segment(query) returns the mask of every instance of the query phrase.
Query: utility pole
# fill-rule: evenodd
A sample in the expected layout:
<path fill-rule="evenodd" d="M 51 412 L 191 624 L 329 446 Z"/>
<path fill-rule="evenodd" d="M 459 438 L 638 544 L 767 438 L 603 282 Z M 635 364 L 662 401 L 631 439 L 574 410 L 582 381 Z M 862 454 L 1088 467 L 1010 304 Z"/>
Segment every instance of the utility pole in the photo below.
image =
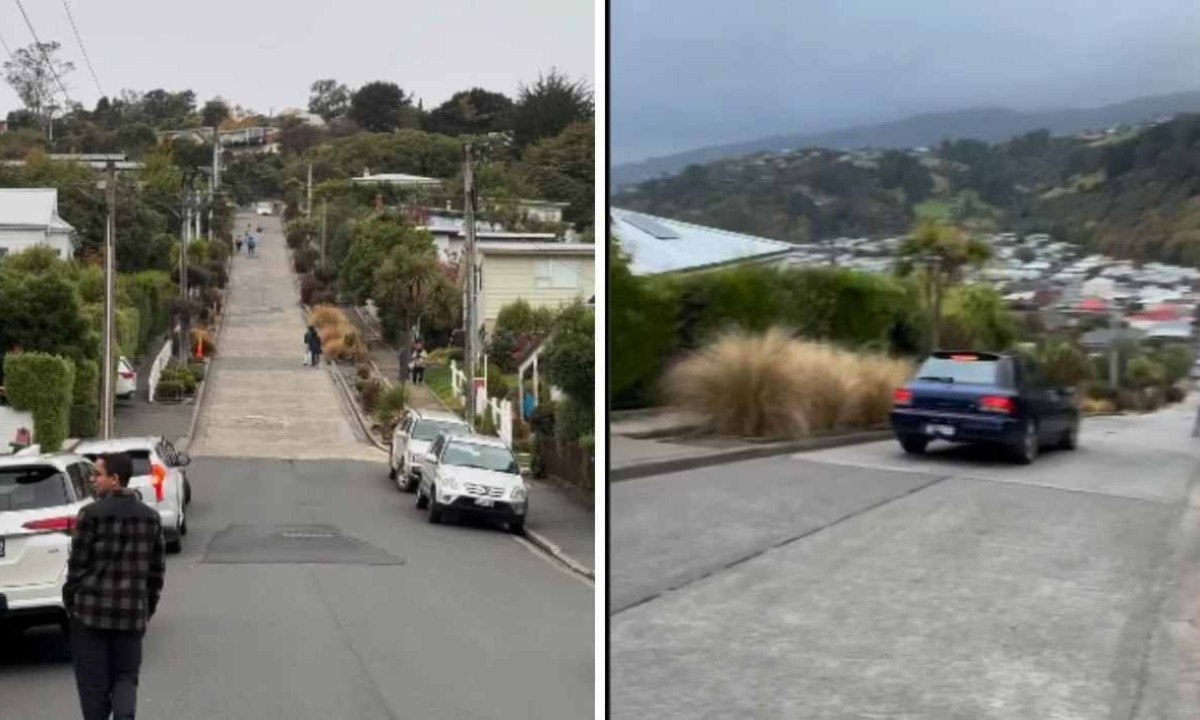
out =
<path fill-rule="evenodd" d="M 1118 340 L 1119 328 L 1118 315 L 1115 310 L 1110 309 L 1109 318 L 1110 335 L 1109 354 L 1109 383 L 1114 388 L 1119 387 L 1119 357 Z"/>
<path fill-rule="evenodd" d="M 102 438 L 106 440 L 111 438 L 113 433 L 113 407 L 115 398 L 114 377 L 115 370 L 113 360 L 114 320 L 115 234 L 116 175 L 114 161 L 108 161 L 105 185 L 107 212 L 105 243 L 105 284 L 103 361 L 102 366 L 102 387 L 103 395 L 101 424 Z"/>
<path fill-rule="evenodd" d="M 213 146 L 212 173 L 210 187 L 208 214 L 208 235 L 211 240 L 214 236 L 214 211 L 220 180 L 220 152 L 219 125 L 213 125 Z"/>
<path fill-rule="evenodd" d="M 305 211 L 305 216 L 311 216 L 312 212 L 313 177 L 313 168 L 312 163 L 309 163 L 307 169 L 307 189 Z"/>
<path fill-rule="evenodd" d="M 327 264 L 326 256 L 327 250 L 327 200 L 323 200 L 322 204 L 321 225 L 321 265 L 324 270 Z"/>
<path fill-rule="evenodd" d="M 475 383 L 477 347 L 477 269 L 473 174 L 471 155 L 471 145 L 467 144 L 465 148 L 464 187 L 464 216 L 466 272 L 465 343 L 464 359 L 466 364 L 466 378 L 469 385 L 466 419 L 474 421 L 476 396 Z"/>
<path fill-rule="evenodd" d="M 180 259 L 179 264 L 180 282 L 181 312 L 178 318 L 179 336 L 177 345 L 178 361 L 182 364 L 186 364 L 189 350 L 188 346 L 185 317 L 188 292 L 187 272 L 188 254 L 191 237 L 194 196 L 190 181 L 185 181 L 183 200 L 184 211 L 181 236 Z"/>

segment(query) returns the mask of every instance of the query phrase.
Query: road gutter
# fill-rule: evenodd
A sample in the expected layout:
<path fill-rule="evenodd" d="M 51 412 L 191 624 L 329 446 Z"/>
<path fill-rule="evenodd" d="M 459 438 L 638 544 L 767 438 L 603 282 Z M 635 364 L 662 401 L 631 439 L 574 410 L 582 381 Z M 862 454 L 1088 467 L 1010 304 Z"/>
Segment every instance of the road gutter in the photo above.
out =
<path fill-rule="evenodd" d="M 753 444 L 749 442 L 743 447 L 715 450 L 693 454 L 636 462 L 617 467 L 609 467 L 608 478 L 611 483 L 755 459 L 887 440 L 893 436 L 890 430 L 868 430 L 863 431 L 790 440 Z"/>

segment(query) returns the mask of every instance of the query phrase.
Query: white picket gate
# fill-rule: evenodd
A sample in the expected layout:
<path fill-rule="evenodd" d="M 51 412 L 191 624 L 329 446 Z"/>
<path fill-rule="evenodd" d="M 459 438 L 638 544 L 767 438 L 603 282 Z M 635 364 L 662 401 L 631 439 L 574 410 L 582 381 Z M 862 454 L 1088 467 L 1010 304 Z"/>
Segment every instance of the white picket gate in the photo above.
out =
<path fill-rule="evenodd" d="M 148 382 L 148 398 L 149 402 L 155 402 L 156 389 L 163 370 L 167 366 L 170 361 L 172 356 L 171 349 L 171 342 L 166 342 L 151 367 Z"/>

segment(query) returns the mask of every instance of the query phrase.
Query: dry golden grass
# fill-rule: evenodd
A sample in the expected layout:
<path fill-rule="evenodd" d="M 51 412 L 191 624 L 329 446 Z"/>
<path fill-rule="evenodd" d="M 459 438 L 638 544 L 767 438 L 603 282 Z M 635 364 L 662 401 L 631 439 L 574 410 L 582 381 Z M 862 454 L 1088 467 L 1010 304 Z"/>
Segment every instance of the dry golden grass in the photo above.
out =
<path fill-rule="evenodd" d="M 327 305 L 319 305 L 311 310 L 308 316 L 308 324 L 316 328 L 322 343 L 322 350 L 325 356 L 331 359 L 358 362 L 366 359 L 369 355 L 369 349 L 358 333 L 357 329 L 347 318 L 341 309 Z"/>
<path fill-rule="evenodd" d="M 909 363 L 878 355 L 856 354 L 830 345 L 793 339 L 783 330 L 773 329 L 761 334 L 731 332 L 673 366 L 666 375 L 664 389 L 669 402 L 705 417 L 718 434 L 760 437 L 799 437 L 832 430 L 871 427 L 886 422 L 895 388 L 903 384 L 912 372 Z"/>
<path fill-rule="evenodd" d="M 1110 414 L 1116 412 L 1116 405 L 1110 400 L 1085 397 L 1080 400 L 1080 409 L 1085 415 Z"/>

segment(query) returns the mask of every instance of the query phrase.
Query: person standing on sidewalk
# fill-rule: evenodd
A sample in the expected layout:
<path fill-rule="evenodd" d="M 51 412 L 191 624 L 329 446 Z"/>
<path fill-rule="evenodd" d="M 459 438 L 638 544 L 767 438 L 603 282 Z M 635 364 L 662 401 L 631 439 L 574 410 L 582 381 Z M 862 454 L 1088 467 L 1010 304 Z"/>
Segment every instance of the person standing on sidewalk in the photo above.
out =
<path fill-rule="evenodd" d="M 156 612 L 165 576 L 165 546 L 160 516 L 127 487 L 132 474 L 132 461 L 124 452 L 99 456 L 92 482 L 98 500 L 84 507 L 77 517 L 63 590 L 64 606 L 69 617 L 71 651 L 84 720 L 103 720 L 111 716 L 116 720 L 131 720 L 135 717 L 137 686 L 142 657 L 142 642 L 147 623 Z"/>
<path fill-rule="evenodd" d="M 304 339 L 308 349 L 311 364 L 315 367 L 319 366 L 322 351 L 321 340 L 319 334 L 314 326 L 310 325 L 307 331 Z"/>
<path fill-rule="evenodd" d="M 421 341 L 417 341 L 414 345 L 412 353 L 412 379 L 413 383 L 418 385 L 423 383 L 424 379 L 426 358 L 427 354 Z"/>

